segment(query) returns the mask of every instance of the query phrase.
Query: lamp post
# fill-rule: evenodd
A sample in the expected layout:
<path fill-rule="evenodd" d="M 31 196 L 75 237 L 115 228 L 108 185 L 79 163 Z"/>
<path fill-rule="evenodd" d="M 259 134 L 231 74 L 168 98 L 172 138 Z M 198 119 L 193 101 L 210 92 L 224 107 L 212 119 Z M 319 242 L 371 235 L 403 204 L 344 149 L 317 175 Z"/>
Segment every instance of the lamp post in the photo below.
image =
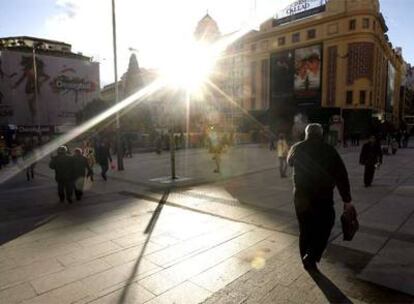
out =
<path fill-rule="evenodd" d="M 115 103 L 118 104 L 119 100 L 118 80 L 117 61 L 117 50 L 116 27 L 116 21 L 115 4 L 115 0 L 112 0 L 112 19 L 113 39 L 113 43 L 114 65 L 114 70 L 115 92 Z M 121 144 L 120 123 L 119 110 L 116 113 L 116 134 L 117 156 L 117 166 L 119 171 L 123 171 L 124 167 L 123 160 L 121 152 L 122 149 Z"/>
<path fill-rule="evenodd" d="M 39 140 L 41 139 L 40 115 L 39 103 L 38 96 L 38 75 L 37 68 L 36 53 L 36 49 L 42 44 L 40 43 L 33 43 L 32 50 L 33 71 L 34 77 L 34 91 L 35 103 L 36 111 L 37 129 Z M 34 117 L 33 118 L 33 124 L 35 124 Z"/>

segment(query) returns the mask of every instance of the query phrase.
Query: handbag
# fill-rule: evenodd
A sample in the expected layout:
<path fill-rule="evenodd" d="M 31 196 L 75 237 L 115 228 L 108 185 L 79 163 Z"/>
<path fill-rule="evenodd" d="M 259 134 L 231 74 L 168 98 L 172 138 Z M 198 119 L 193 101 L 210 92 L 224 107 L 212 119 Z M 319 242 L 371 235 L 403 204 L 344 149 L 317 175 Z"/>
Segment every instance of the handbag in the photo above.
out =
<path fill-rule="evenodd" d="M 344 241 L 351 241 L 358 230 L 359 228 L 359 222 L 358 222 L 356 209 L 353 206 L 342 213 L 341 219 L 343 238 Z"/>

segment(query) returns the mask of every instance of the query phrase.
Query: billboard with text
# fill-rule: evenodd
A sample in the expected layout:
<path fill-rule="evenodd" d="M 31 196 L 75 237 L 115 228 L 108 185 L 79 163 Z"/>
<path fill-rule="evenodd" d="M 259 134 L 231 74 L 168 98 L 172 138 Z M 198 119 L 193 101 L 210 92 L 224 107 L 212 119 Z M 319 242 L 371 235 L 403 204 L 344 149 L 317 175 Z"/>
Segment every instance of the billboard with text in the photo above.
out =
<path fill-rule="evenodd" d="M 99 63 L 60 56 L 38 55 L 33 58 L 32 53 L 9 51 L 0 51 L 0 124 L 33 125 L 75 125 L 77 112 L 88 103 L 99 96 Z M 37 78 L 37 95 L 35 88 L 35 69 Z M 36 69 L 33 68 L 36 61 Z"/>

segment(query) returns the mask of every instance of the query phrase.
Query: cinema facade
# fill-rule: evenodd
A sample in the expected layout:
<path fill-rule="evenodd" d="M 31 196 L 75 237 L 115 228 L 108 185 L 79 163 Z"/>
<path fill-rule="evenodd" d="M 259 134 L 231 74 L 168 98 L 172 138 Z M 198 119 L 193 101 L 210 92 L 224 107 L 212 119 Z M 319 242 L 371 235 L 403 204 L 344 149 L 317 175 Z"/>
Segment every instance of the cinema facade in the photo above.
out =
<path fill-rule="evenodd" d="M 367 134 L 372 131 L 374 122 L 386 121 L 397 126 L 401 120 L 400 89 L 404 66 L 400 50 L 393 48 L 386 35 L 387 27 L 381 13 L 378 0 L 332 0 L 328 1 L 314 0 L 300 0 L 293 3 L 278 16 L 263 23 L 258 31 L 254 31 L 245 36 L 238 43 L 244 46 L 238 51 L 244 53 L 243 107 L 272 129 L 279 132 L 291 132 L 295 117 L 299 113 L 309 121 L 322 123 L 326 126 L 333 121 L 342 121 L 345 132 Z"/>

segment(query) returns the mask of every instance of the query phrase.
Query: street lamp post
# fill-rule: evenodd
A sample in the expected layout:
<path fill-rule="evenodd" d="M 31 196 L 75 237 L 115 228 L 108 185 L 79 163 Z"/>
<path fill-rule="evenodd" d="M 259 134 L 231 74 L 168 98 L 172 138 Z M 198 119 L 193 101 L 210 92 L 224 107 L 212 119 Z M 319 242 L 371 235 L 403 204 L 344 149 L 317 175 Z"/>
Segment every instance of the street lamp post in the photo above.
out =
<path fill-rule="evenodd" d="M 116 21 L 115 4 L 115 0 L 112 0 L 112 14 L 113 36 L 113 42 L 114 64 L 114 69 L 115 91 L 115 103 L 118 104 L 119 100 L 118 80 L 117 61 L 117 50 L 116 27 Z M 122 155 L 121 151 L 122 149 L 121 145 L 120 128 L 120 119 L 119 110 L 116 113 L 116 134 L 117 156 L 117 166 L 119 171 L 123 171 L 124 167 Z"/>
<path fill-rule="evenodd" d="M 39 141 L 41 138 L 40 115 L 39 103 L 38 96 L 38 74 L 37 69 L 36 52 L 36 48 L 40 46 L 40 44 L 36 43 L 34 43 L 32 47 L 32 58 L 33 64 L 34 84 L 34 94 L 35 100 L 36 114 L 37 130 L 39 138 Z M 35 124 L 34 117 L 33 119 L 33 124 Z"/>

